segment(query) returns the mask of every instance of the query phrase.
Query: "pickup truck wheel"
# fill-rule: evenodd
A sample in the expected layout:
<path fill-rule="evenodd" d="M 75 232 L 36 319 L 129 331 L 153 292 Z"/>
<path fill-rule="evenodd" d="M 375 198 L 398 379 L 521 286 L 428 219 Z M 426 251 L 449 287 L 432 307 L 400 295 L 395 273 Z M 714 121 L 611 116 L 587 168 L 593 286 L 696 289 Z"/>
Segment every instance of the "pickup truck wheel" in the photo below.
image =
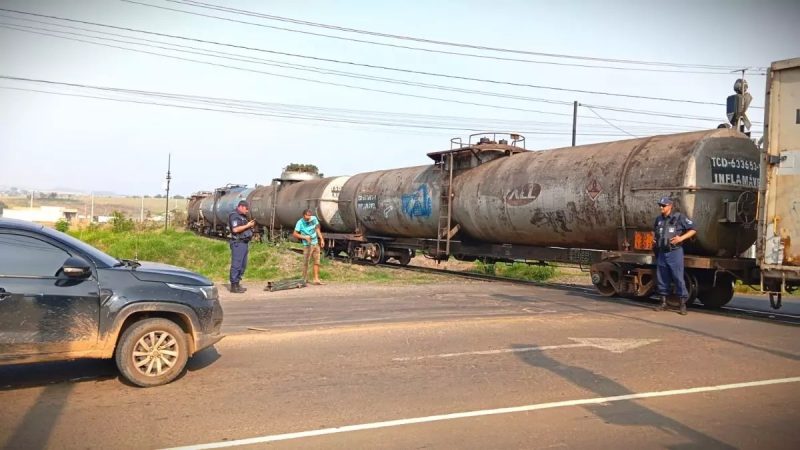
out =
<path fill-rule="evenodd" d="M 116 355 L 116 363 L 123 377 L 134 384 L 143 387 L 148 387 L 166 384 L 175 379 L 185 368 L 188 358 L 188 346 L 186 337 L 182 329 L 172 321 L 160 318 L 153 318 L 140 321 L 134 324 L 125 331 L 117 344 Z"/>

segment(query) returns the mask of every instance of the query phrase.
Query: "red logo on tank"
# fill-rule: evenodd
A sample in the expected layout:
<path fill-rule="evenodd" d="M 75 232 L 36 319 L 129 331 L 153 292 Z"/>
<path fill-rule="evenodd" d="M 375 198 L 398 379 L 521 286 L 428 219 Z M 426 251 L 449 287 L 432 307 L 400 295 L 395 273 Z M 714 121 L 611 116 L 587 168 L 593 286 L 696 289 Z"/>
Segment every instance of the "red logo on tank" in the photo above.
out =
<path fill-rule="evenodd" d="M 593 202 L 596 201 L 599 196 L 603 191 L 601 185 L 596 179 L 592 179 L 587 185 L 586 192 L 589 197 Z"/>

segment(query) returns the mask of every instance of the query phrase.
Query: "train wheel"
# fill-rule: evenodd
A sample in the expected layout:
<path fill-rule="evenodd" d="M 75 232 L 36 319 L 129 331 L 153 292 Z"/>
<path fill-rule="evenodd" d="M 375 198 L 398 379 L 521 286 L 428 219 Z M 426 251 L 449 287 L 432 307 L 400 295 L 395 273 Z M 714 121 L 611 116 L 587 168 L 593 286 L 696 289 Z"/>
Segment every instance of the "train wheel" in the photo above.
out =
<path fill-rule="evenodd" d="M 687 306 L 693 305 L 698 296 L 699 289 L 698 285 L 698 281 L 694 274 L 690 273 L 689 271 L 685 271 L 684 276 L 684 280 L 689 296 L 687 302 Z"/>
<path fill-rule="evenodd" d="M 701 290 L 699 294 L 699 298 L 703 305 L 710 308 L 719 308 L 727 304 L 732 298 L 734 294 L 734 282 L 732 277 L 725 275 L 721 275 L 717 277 L 717 283 L 713 286 L 709 286 L 705 289 Z"/>
<path fill-rule="evenodd" d="M 591 273 L 592 282 L 600 294 L 606 297 L 611 297 L 617 295 L 617 292 L 615 286 L 611 281 L 612 279 L 618 281 L 620 277 L 620 269 L 618 265 L 610 262 L 602 262 L 592 266 Z"/>
<path fill-rule="evenodd" d="M 407 252 L 401 256 L 395 258 L 399 263 L 399 264 L 403 266 L 407 266 L 410 262 L 412 258 L 411 253 L 409 250 L 408 252 Z"/>
<path fill-rule="evenodd" d="M 611 284 L 607 284 L 605 285 L 595 285 L 595 287 L 600 294 L 606 297 L 612 297 L 616 295 L 617 293 L 613 286 L 609 285 Z"/>
<path fill-rule="evenodd" d="M 386 259 L 384 255 L 384 251 L 383 244 L 379 242 L 373 244 L 375 250 L 373 255 L 368 259 L 371 263 L 376 265 L 382 263 L 386 261 Z"/>

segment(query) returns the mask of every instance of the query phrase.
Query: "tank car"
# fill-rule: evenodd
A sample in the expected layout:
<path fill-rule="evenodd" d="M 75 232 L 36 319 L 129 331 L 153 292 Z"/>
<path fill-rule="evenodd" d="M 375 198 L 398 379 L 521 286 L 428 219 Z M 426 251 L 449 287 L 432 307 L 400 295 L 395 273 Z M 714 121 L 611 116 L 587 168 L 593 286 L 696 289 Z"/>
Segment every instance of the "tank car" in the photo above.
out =
<path fill-rule="evenodd" d="M 191 195 L 187 207 L 187 226 L 191 231 L 200 232 L 202 228 L 201 225 L 201 220 L 200 207 L 202 200 L 213 194 L 209 191 L 199 191 Z"/>
<path fill-rule="evenodd" d="M 246 200 L 248 195 L 254 190 L 245 185 L 233 184 L 228 185 L 215 189 L 212 195 L 210 195 L 200 200 L 199 209 L 199 218 L 198 222 L 200 231 L 204 234 L 224 237 L 228 235 L 227 223 L 229 215 L 235 210 L 237 205 L 240 200 Z"/>
<path fill-rule="evenodd" d="M 634 231 L 650 231 L 657 213 L 656 202 L 661 196 L 670 195 L 676 203 L 676 208 L 693 219 L 698 232 L 697 238 L 685 246 L 687 253 L 709 256 L 734 257 L 750 247 L 755 240 L 755 228 L 742 226 L 754 218 L 755 209 L 737 211 L 740 217 L 728 217 L 729 209 L 755 192 L 758 186 L 759 154 L 754 144 L 734 131 L 721 129 L 716 130 L 660 136 L 526 153 L 476 167 L 454 178 L 453 217 L 465 234 L 476 240 L 538 246 L 626 250 L 633 249 L 636 239 Z"/>
<path fill-rule="evenodd" d="M 729 128 L 667 135 L 534 152 L 527 152 L 479 166 L 459 174 L 453 181 L 453 221 L 460 227 L 462 239 L 536 247 L 607 250 L 592 267 L 592 279 L 601 293 L 606 295 L 625 294 L 648 297 L 655 288 L 652 253 L 652 230 L 658 198 L 668 194 L 675 200 L 676 208 L 692 218 L 698 231 L 697 238 L 686 244 L 686 278 L 692 294 L 708 305 L 721 306 L 733 296 L 731 272 L 746 270 L 747 264 L 736 258 L 755 242 L 755 201 L 759 180 L 759 153 L 755 145 L 743 135 Z"/>
<path fill-rule="evenodd" d="M 277 195 L 277 204 L 275 210 L 277 222 L 287 229 L 293 229 L 298 220 L 306 209 L 311 209 L 317 217 L 323 230 L 334 232 L 347 232 L 351 230 L 346 226 L 339 211 L 338 199 L 343 186 L 348 180 L 348 176 L 339 176 L 306 181 L 289 185 L 280 189 Z"/>
<path fill-rule="evenodd" d="M 454 173 L 458 174 L 473 167 L 480 162 L 485 162 L 522 151 L 514 145 L 507 145 L 506 141 L 498 143 L 485 139 L 473 149 L 463 152 L 463 157 L 453 161 L 453 173 L 446 171 L 442 160 L 436 158 L 437 153 L 429 155 L 438 163 L 430 165 L 362 173 L 353 176 L 344 184 L 339 199 L 339 208 L 346 230 L 352 230 L 360 239 L 352 240 L 347 250 L 352 256 L 379 262 L 391 257 L 404 264 L 408 263 L 416 250 L 424 247 L 408 239 L 438 239 L 449 204 L 447 197 L 452 193 L 449 187 Z"/>

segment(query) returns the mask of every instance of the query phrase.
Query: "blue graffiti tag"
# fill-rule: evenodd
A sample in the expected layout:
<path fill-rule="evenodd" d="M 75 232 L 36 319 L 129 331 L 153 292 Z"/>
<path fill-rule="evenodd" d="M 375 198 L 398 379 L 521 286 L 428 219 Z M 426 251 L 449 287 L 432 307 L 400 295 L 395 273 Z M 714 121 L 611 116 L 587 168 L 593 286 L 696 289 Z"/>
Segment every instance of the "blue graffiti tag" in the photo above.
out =
<path fill-rule="evenodd" d="M 402 209 L 405 214 L 411 217 L 430 217 L 432 212 L 432 203 L 427 185 L 423 184 L 414 192 L 402 195 Z"/>

